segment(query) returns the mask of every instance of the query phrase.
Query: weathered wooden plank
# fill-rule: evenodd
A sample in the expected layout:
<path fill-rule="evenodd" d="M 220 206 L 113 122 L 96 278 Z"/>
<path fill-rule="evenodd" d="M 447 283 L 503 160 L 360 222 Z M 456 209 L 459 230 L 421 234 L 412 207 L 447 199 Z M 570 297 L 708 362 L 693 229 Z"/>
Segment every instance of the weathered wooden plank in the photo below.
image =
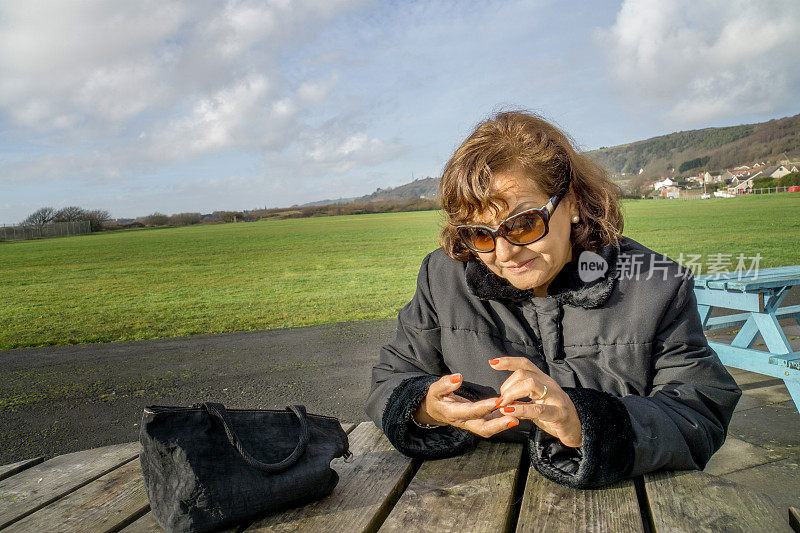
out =
<path fill-rule="evenodd" d="M 149 512 L 128 526 L 119 531 L 121 533 L 163 533 L 164 529 L 157 523 L 152 513 Z M 217 533 L 238 533 L 241 529 L 240 525 L 234 528 L 217 531 Z"/>
<path fill-rule="evenodd" d="M 42 457 L 36 457 L 34 458 L 0 466 L 0 481 L 9 477 L 23 470 L 41 463 L 45 459 Z"/>
<path fill-rule="evenodd" d="M 726 479 L 697 471 L 680 471 L 676 472 L 660 472 L 643 476 L 653 522 L 657 531 L 764 531 L 777 532 L 789 530 L 788 523 L 768 497 Z"/>
<path fill-rule="evenodd" d="M 139 442 L 134 442 L 66 454 L 56 457 L 21 472 L 0 482 L 0 529 L 30 514 L 137 457 L 140 447 Z"/>
<path fill-rule="evenodd" d="M 364 531 L 377 525 L 386 515 L 399 494 L 407 484 L 415 469 L 414 462 L 396 451 L 383 434 L 372 422 L 362 422 L 349 434 L 350 448 L 355 460 L 347 464 L 340 458 L 333 461 L 332 466 L 340 476 L 339 482 L 331 495 L 310 504 L 282 513 L 269 516 L 255 523 L 245 531 L 249 533 L 257 531 Z"/>
<path fill-rule="evenodd" d="M 164 529 L 157 523 L 151 511 L 147 513 L 131 524 L 121 530 L 120 533 L 163 533 Z"/>
<path fill-rule="evenodd" d="M 475 449 L 462 455 L 447 459 L 424 462 L 387 518 L 380 531 L 447 531 L 494 532 L 506 530 L 511 521 L 515 487 L 523 451 L 522 444 L 481 441 Z"/>
<path fill-rule="evenodd" d="M 602 488 L 593 490 L 577 490 L 561 486 L 543 477 L 530 467 L 522 500 L 516 531 L 521 532 L 533 531 L 562 532 L 642 532 L 644 528 L 633 481 L 627 480 Z"/>
<path fill-rule="evenodd" d="M 43 508 L 12 524 L 4 532 L 48 531 L 56 528 L 63 533 L 82 531 L 106 531 L 115 530 L 127 524 L 147 511 L 149 507 L 144 485 L 139 461 L 131 461 Z"/>

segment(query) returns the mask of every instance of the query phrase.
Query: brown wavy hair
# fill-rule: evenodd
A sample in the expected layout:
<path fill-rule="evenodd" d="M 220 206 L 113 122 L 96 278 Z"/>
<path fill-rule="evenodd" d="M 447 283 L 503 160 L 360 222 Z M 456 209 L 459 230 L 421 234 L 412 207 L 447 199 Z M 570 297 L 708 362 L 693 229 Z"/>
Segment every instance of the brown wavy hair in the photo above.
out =
<path fill-rule="evenodd" d="M 445 222 L 440 234 L 440 245 L 449 257 L 459 261 L 466 261 L 474 254 L 460 241 L 455 225 L 475 222 L 475 215 L 491 210 L 495 217 L 509 207 L 504 198 L 488 193 L 493 174 L 513 170 L 521 170 L 548 198 L 565 189 L 566 176 L 571 176 L 569 195 L 577 205 L 580 215 L 580 222 L 572 224 L 571 243 L 587 250 L 596 250 L 619 239 L 623 229 L 623 218 L 619 202 L 620 189 L 609 177 L 605 169 L 589 157 L 575 149 L 571 138 L 537 114 L 524 111 L 505 111 L 496 114 L 478 125 L 452 156 L 446 165 L 441 178 L 439 191 Z"/>

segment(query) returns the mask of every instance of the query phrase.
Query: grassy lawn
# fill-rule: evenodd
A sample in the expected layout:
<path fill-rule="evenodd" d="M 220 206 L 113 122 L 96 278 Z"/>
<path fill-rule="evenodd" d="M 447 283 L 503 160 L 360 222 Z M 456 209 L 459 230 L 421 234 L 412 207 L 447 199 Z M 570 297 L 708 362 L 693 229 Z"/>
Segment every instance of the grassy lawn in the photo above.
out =
<path fill-rule="evenodd" d="M 129 340 L 307 325 L 328 322 L 375 318 L 393 318 L 412 296 L 421 259 L 436 247 L 441 212 L 420 212 L 330 217 L 119 232 L 0 244 L 0 349 L 58 344 Z M 677 260 L 681 254 L 703 254 L 702 262 L 714 253 L 761 255 L 760 268 L 800 263 L 800 194 L 773 195 L 699 201 L 659 200 L 625 201 L 625 234 L 658 252 Z"/>

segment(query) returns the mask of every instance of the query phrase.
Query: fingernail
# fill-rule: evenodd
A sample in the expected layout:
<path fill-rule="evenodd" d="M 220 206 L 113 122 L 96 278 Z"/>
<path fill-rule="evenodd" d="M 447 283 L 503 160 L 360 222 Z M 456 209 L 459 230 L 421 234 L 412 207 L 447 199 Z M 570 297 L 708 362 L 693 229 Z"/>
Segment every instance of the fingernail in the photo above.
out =
<path fill-rule="evenodd" d="M 489 362 L 490 365 L 495 365 L 499 363 L 499 359 L 490 359 Z"/>
<path fill-rule="evenodd" d="M 513 406 L 505 406 L 502 410 L 506 413 L 511 413 L 515 412 L 515 407 Z"/>
<path fill-rule="evenodd" d="M 503 396 L 500 396 L 496 401 L 495 407 L 493 408 L 497 409 L 504 400 Z"/>
<path fill-rule="evenodd" d="M 508 428 L 511 428 L 516 426 L 519 424 L 519 420 L 515 419 L 513 420 L 511 420 L 507 425 Z"/>
<path fill-rule="evenodd" d="M 458 374 L 451 376 L 450 381 L 454 384 L 459 383 L 462 379 L 462 378 L 461 374 Z"/>

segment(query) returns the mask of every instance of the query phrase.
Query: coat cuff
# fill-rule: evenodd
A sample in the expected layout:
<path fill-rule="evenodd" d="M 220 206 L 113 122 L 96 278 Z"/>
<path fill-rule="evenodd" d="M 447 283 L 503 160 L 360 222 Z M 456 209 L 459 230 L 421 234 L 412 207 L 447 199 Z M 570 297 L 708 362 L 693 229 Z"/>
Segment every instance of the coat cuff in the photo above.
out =
<path fill-rule="evenodd" d="M 578 489 L 597 488 L 629 477 L 634 461 L 634 433 L 627 410 L 619 398 L 607 393 L 592 389 L 564 387 L 565 391 L 575 405 L 582 427 L 582 446 L 577 448 L 566 447 L 560 440 L 537 427 L 533 429 L 528 442 L 532 466 L 542 475 L 555 482 L 568 487 Z"/>
<path fill-rule="evenodd" d="M 417 427 L 412 420 L 412 414 L 423 401 L 431 384 L 438 380 L 439 376 L 425 375 L 405 379 L 396 386 L 388 400 L 382 418 L 382 428 L 389 441 L 398 451 L 411 458 L 438 459 L 459 455 L 471 449 L 477 442 L 477 435 L 465 430 L 451 426 L 432 429 L 425 429 Z M 481 394 L 481 390 L 464 381 L 455 393 L 472 401 L 479 401 Z"/>

